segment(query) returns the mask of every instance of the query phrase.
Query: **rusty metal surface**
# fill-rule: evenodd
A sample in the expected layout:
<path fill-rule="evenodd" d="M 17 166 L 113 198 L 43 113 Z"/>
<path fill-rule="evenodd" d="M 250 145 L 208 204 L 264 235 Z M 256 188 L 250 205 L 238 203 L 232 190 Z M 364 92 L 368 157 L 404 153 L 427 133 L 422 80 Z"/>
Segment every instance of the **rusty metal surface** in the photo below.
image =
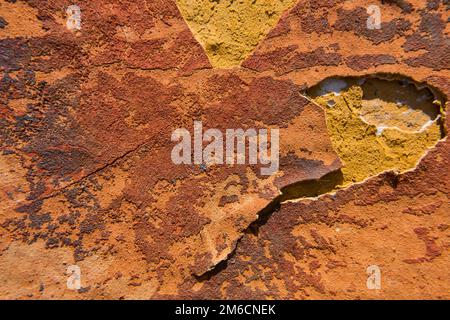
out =
<path fill-rule="evenodd" d="M 380 30 L 367 30 L 365 1 L 300 1 L 284 13 L 278 23 L 241 66 L 228 69 L 213 68 L 202 46 L 197 42 L 174 1 L 87 1 L 77 1 L 82 10 L 82 29 L 74 33 L 66 29 L 65 1 L 2 1 L 0 9 L 0 265 L 0 298 L 88 299 L 117 298 L 264 298 L 301 299 L 322 298 L 450 298 L 449 141 L 443 138 L 412 171 L 399 175 L 388 172 L 316 199 L 279 200 L 280 191 L 304 183 L 306 189 L 339 171 L 343 164 L 332 147 L 324 111 L 300 93 L 330 76 L 351 76 L 384 73 L 398 73 L 426 83 L 449 97 L 449 8 L 445 1 L 387 1 L 381 5 L 386 19 Z M 260 175 L 261 165 L 231 166 L 175 165 L 171 159 L 171 133 L 179 127 L 193 131 L 194 121 L 202 121 L 204 128 L 280 128 L 280 171 L 271 177 Z M 366 267 L 375 264 L 383 269 L 383 291 L 366 289 Z M 66 268 L 77 264 L 82 272 L 82 288 L 76 291 L 66 289 Z"/>

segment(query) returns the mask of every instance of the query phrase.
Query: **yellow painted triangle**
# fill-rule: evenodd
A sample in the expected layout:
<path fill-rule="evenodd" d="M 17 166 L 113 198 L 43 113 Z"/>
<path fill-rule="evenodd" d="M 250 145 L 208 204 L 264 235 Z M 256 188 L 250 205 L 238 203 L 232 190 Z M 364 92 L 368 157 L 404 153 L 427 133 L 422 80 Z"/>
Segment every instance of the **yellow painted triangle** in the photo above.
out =
<path fill-rule="evenodd" d="M 176 0 L 178 6 L 183 16 L 197 39 L 205 49 L 212 65 L 217 68 L 228 68 L 240 65 L 264 38 L 268 33 L 277 23 L 283 12 L 292 6 L 297 0 Z"/>

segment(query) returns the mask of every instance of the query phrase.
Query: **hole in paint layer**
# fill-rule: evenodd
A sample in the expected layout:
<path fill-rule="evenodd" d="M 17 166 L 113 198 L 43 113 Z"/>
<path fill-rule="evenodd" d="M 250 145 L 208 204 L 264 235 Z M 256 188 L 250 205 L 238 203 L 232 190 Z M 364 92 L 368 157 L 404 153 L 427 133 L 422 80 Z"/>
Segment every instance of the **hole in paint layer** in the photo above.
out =
<path fill-rule="evenodd" d="M 417 87 L 413 82 L 395 80 L 391 81 L 376 79 L 369 79 L 362 84 L 363 93 L 361 113 L 361 118 L 368 123 L 378 127 L 387 128 L 391 127 L 410 132 L 416 132 L 422 130 L 438 118 L 440 110 L 434 99 L 434 95 L 428 87 Z"/>
<path fill-rule="evenodd" d="M 341 188 L 353 183 L 359 182 L 388 170 L 402 172 L 413 169 L 428 150 L 434 147 L 445 134 L 442 120 L 444 104 L 444 97 L 434 89 L 424 84 L 420 84 L 408 78 L 390 75 L 380 75 L 371 77 L 328 78 L 307 91 L 307 95 L 325 110 L 327 118 L 327 127 L 330 133 L 333 146 L 344 164 L 342 171 L 344 176 Z"/>

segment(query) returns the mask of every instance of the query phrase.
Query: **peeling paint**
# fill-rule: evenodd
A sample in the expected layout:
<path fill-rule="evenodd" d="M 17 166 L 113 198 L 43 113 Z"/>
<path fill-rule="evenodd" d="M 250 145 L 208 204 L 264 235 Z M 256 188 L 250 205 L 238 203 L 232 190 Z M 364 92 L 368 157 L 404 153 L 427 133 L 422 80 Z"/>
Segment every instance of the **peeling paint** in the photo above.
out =
<path fill-rule="evenodd" d="M 428 150 L 434 147 L 444 134 L 441 118 L 443 114 L 443 98 L 426 86 L 420 85 L 409 79 L 394 77 L 389 78 L 364 77 L 360 78 L 345 78 L 328 79 L 309 90 L 310 97 L 326 111 L 328 130 L 331 136 L 333 146 L 343 163 L 342 171 L 344 176 L 343 183 L 339 188 L 345 187 L 352 183 L 360 182 L 368 178 L 389 170 L 400 173 L 413 169 Z"/>

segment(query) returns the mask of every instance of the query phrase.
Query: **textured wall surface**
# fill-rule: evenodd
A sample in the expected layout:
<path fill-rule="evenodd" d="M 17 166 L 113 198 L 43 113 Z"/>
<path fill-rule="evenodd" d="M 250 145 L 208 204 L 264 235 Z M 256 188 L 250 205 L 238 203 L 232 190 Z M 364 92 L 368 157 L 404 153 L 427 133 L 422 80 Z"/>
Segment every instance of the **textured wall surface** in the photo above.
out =
<path fill-rule="evenodd" d="M 368 28 L 367 1 L 309 0 L 288 1 L 156 0 L 147 1 L 79 0 L 72 4 L 64 0 L 0 0 L 0 298 L 15 299 L 173 299 L 182 298 L 271 299 L 450 299 L 450 143 L 446 136 L 450 123 L 448 99 L 450 95 L 450 2 L 435 0 L 372 1 L 382 10 L 380 29 Z M 261 165 L 175 165 L 171 159 L 173 131 L 181 127 L 193 131 L 195 121 L 202 121 L 203 127 L 224 130 L 235 128 L 280 129 L 279 172 L 270 176 L 261 175 Z M 68 284 L 68 266 L 77 266 L 81 272 L 81 287 L 74 291 Z M 79 29 L 68 26 L 67 6 L 75 4 L 81 9 Z M 369 265 L 381 269 L 381 289 L 367 287 Z"/>

